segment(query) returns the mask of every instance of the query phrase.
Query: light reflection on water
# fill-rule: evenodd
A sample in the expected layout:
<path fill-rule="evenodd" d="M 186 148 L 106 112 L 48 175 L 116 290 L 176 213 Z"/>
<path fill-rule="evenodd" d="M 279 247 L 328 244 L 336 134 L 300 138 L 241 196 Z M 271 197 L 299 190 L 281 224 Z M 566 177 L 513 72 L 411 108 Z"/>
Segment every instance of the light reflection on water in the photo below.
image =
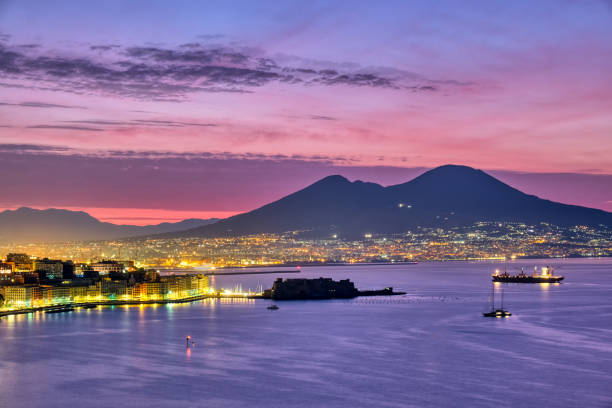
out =
<path fill-rule="evenodd" d="M 612 288 L 612 263 L 608 260 L 564 261 L 565 283 L 552 285 L 504 284 L 504 304 L 514 315 L 507 319 L 486 319 L 481 316 L 491 292 L 490 273 L 499 264 L 457 262 L 391 266 L 305 268 L 303 273 L 284 276 L 351 278 L 362 290 L 390 286 L 408 295 L 398 297 L 309 302 L 279 302 L 279 311 L 266 310 L 269 301 L 246 299 L 208 299 L 190 304 L 109 306 L 52 315 L 41 313 L 0 318 L 0 407 L 67 407 L 87 402 L 90 407 L 124 406 L 185 407 L 216 406 L 463 406 L 478 407 L 499 406 L 612 407 L 612 307 L 609 298 Z M 215 276 L 217 287 L 269 287 L 277 275 Z M 529 269 L 536 260 L 514 263 Z M 196 344 L 186 348 L 185 336 L 190 335 Z"/>

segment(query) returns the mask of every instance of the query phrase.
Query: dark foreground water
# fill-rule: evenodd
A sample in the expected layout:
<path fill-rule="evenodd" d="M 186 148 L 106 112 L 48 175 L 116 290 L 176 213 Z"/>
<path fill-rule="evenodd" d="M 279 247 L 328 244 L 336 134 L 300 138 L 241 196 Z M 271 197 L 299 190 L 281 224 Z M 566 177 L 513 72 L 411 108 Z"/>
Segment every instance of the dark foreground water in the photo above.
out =
<path fill-rule="evenodd" d="M 352 300 L 279 302 L 280 311 L 267 310 L 268 300 L 208 300 L 185 305 L 104 308 L 67 314 L 15 316 L 0 318 L 0 407 L 157 407 L 314 406 L 335 407 L 358 406 L 408 407 L 612 407 L 612 264 L 611 260 L 559 261 L 566 279 L 562 285 L 505 285 L 506 305 L 515 314 L 509 319 L 482 318 L 490 290 L 488 274 L 500 263 L 431 263 L 401 266 L 322 267 L 305 269 L 301 276 L 350 278 L 362 289 L 393 286 L 409 295 L 390 298 L 360 298 Z M 217 286 L 269 287 L 276 275 L 215 277 Z M 185 347 L 185 335 L 191 335 L 196 344 L 191 350 Z M 512 264 L 530 266 L 543 261 L 531 261 Z"/>

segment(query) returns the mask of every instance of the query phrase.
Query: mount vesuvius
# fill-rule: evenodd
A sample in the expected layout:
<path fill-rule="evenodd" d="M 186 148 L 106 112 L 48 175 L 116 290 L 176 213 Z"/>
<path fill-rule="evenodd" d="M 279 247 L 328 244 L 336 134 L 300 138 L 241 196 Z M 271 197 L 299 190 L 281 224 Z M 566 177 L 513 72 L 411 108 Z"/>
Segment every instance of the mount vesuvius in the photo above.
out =
<path fill-rule="evenodd" d="M 529 224 L 545 222 L 561 226 L 583 225 L 612 227 L 612 213 L 601 210 L 554 202 L 526 194 L 498 180 L 482 171 L 465 166 L 445 165 L 429 171 L 406 183 L 384 187 L 374 183 L 358 181 L 352 182 L 339 175 L 329 176 L 299 191 L 249 212 L 241 214 L 207 225 L 180 232 L 163 235 L 167 237 L 214 237 L 246 235 L 260 233 L 281 233 L 289 231 L 300 231 L 308 236 L 329 237 L 332 233 L 341 237 L 358 237 L 368 233 L 388 234 L 405 232 L 417 226 L 446 227 L 469 225 L 479 221 L 519 222 Z"/>

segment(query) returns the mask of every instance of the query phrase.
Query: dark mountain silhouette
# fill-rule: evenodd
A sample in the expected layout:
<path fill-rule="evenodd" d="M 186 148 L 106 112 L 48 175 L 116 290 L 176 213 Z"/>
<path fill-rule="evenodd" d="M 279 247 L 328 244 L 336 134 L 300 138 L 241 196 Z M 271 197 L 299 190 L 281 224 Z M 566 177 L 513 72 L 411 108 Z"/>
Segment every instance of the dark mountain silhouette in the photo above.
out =
<path fill-rule="evenodd" d="M 14 210 L 7 210 L 0 213 L 0 242 L 7 243 L 58 241 L 96 240 L 113 239 L 171 232 L 189 229 L 217 221 L 217 219 L 204 220 L 200 219 L 189 219 L 174 223 L 163 223 L 155 225 L 142 226 L 126 225 L 118 225 L 100 221 L 84 212 L 59 209 L 38 210 L 25 207 Z"/>
<path fill-rule="evenodd" d="M 329 176 L 297 192 L 250 212 L 234 216 L 212 224 L 177 233 L 169 234 L 165 236 L 200 237 L 235 236 L 259 233 L 276 233 L 300 230 L 309 235 L 325 237 L 331 234 L 356 237 L 368 233 L 401 233 L 417 226 L 439 227 L 469 225 L 479 221 L 523 222 L 530 224 L 545 222 L 561 226 L 578 225 L 603 225 L 612 226 L 612 213 L 590 208 L 558 203 L 525 194 L 481 171 L 466 166 L 446 165 L 429 171 L 406 183 L 386 187 L 373 183 L 358 181 L 352 182 L 339 175 Z"/>

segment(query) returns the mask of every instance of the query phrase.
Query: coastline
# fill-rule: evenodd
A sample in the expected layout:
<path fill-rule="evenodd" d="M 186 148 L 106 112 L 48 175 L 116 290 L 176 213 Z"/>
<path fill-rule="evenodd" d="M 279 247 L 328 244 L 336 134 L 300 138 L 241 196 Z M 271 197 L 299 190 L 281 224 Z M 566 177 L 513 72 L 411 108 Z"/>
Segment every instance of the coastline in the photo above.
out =
<path fill-rule="evenodd" d="M 56 309 L 59 307 L 74 307 L 76 308 L 90 306 L 110 306 L 168 304 L 177 303 L 187 303 L 201 300 L 209 298 L 234 298 L 265 299 L 262 295 L 226 294 L 222 294 L 218 292 L 178 299 L 150 300 L 128 300 L 124 301 L 120 300 L 58 304 L 24 309 L 0 311 L 0 318 L 12 315 L 27 314 Z M 599 256 L 597 257 L 567 257 L 549 258 L 519 258 L 507 261 L 512 262 L 522 260 L 534 260 L 547 261 L 552 259 L 569 261 L 574 260 L 607 260 L 612 259 L 612 257 Z M 403 263 L 387 262 L 377 262 L 373 263 L 358 263 L 306 265 L 304 266 L 366 266 L 379 265 L 383 266 L 398 265 Z M 212 274 L 208 276 L 240 275 L 286 273 L 296 273 L 300 271 L 283 271 L 275 270 L 274 271 L 234 272 Z M 457 262 L 502 261 L 499 259 L 458 259 L 454 260 L 449 260 L 423 261 L 423 263 L 436 262 Z M 271 266 L 250 266 L 242 267 L 239 269 L 282 267 L 278 265 Z M 185 273 L 193 272 L 185 269 Z M 406 264 L 414 264 L 414 262 L 407 262 Z"/>
<path fill-rule="evenodd" d="M 433 259 L 414 261 L 390 262 L 384 262 L 326 263 L 316 262 L 279 264 L 259 265 L 231 266 L 217 267 L 215 272 L 203 271 L 192 269 L 156 269 L 161 273 L 192 273 L 197 272 L 207 276 L 220 276 L 239 275 L 285 273 L 299 273 L 301 270 L 284 270 L 258 271 L 248 272 L 248 270 L 256 269 L 279 268 L 288 268 L 329 267 L 341 267 L 352 266 L 356 267 L 371 266 L 413 265 L 440 262 L 506 262 L 529 261 L 580 260 L 612 259 L 612 257 L 602 256 L 578 257 L 536 257 L 524 256 L 512 259 L 502 257 L 480 258 L 446 259 Z M 224 270 L 228 270 L 228 272 L 219 272 Z"/>
<path fill-rule="evenodd" d="M 281 274 L 292 273 L 299 273 L 302 271 L 298 270 L 292 270 L 284 271 L 275 270 L 271 271 L 255 271 L 251 272 L 243 271 L 232 272 L 220 273 L 211 272 L 202 274 L 205 276 L 223 276 L 240 275 L 244 275 L 267 274 L 273 274 L 277 273 Z"/>
<path fill-rule="evenodd" d="M 62 307 L 72 307 L 77 308 L 91 306 L 112 306 L 135 305 L 169 304 L 174 303 L 187 303 L 201 300 L 209 298 L 228 298 L 237 297 L 244 298 L 244 296 L 238 296 L 226 295 L 222 296 L 218 293 L 206 294 L 179 299 L 151 300 L 129 300 L 123 301 L 119 300 L 90 302 L 74 303 L 68 303 L 44 306 L 32 308 L 4 311 L 0 311 L 0 317 L 13 315 L 34 313 L 43 311 L 53 310 Z"/>

